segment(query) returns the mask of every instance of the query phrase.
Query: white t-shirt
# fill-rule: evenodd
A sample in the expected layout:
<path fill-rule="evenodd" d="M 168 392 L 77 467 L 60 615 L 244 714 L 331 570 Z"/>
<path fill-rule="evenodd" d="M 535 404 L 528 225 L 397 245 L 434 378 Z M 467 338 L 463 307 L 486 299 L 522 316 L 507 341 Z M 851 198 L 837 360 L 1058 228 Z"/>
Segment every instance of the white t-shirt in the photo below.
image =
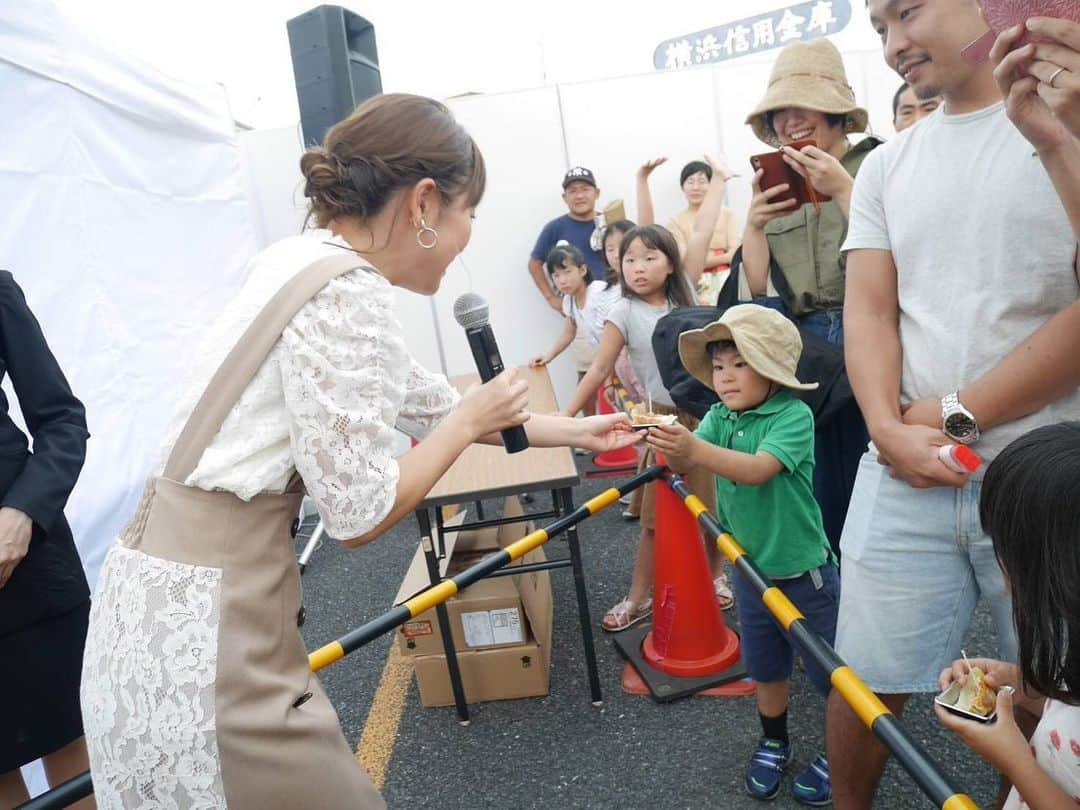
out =
<path fill-rule="evenodd" d="M 1037 763 L 1058 785 L 1065 792 L 1080 803 L 1080 708 L 1055 700 L 1047 699 L 1041 719 L 1030 741 Z M 1028 808 L 1014 786 L 1003 806 L 1003 810 L 1020 810 Z"/>
<path fill-rule="evenodd" d="M 599 344 L 606 316 L 621 294 L 620 286 L 616 284 L 609 289 L 604 281 L 597 280 L 589 283 L 586 289 L 586 304 L 582 307 L 577 307 L 573 295 L 565 295 L 562 301 L 562 310 L 564 315 L 575 320 L 578 338 L 584 338 L 593 348 Z"/>
<path fill-rule="evenodd" d="M 654 402 L 670 408 L 676 407 L 662 381 L 652 346 L 652 336 L 658 321 L 672 309 L 670 304 L 653 306 L 636 297 L 623 297 L 613 306 L 606 320 L 617 327 L 624 337 L 631 365 L 638 380 Z"/>
<path fill-rule="evenodd" d="M 1076 241 L 1062 204 L 1032 146 L 1005 116 L 1003 102 L 970 114 L 946 115 L 943 108 L 868 154 L 855 181 L 848 235 L 842 250 L 865 248 L 891 251 L 897 270 L 900 338 L 903 356 L 900 398 L 905 402 L 920 398 L 939 398 L 977 380 L 1058 312 L 1073 303 L 1080 294 L 1075 267 Z M 975 449 L 988 462 L 1010 441 L 1038 426 L 1080 417 L 1080 392 L 1076 391 L 1031 415 L 984 431 Z"/>

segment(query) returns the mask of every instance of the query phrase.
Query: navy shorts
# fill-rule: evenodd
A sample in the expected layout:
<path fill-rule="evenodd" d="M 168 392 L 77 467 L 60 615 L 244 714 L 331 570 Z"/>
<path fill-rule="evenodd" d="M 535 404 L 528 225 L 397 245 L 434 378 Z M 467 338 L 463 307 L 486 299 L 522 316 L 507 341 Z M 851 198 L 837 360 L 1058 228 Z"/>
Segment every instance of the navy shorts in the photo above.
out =
<path fill-rule="evenodd" d="M 791 676 L 795 646 L 781 626 L 774 618 L 758 594 L 737 569 L 734 578 L 736 603 L 741 633 L 741 651 L 749 676 L 758 682 L 769 683 L 787 681 Z M 832 646 L 835 640 L 840 590 L 840 580 L 837 567 L 829 562 L 814 571 L 820 574 L 820 579 L 810 571 L 797 578 L 772 581 L 803 614 L 810 628 Z M 803 656 L 807 674 L 814 686 L 824 697 L 831 688 L 828 674 L 811 659 Z M 820 587 L 814 582 L 819 579 Z"/>

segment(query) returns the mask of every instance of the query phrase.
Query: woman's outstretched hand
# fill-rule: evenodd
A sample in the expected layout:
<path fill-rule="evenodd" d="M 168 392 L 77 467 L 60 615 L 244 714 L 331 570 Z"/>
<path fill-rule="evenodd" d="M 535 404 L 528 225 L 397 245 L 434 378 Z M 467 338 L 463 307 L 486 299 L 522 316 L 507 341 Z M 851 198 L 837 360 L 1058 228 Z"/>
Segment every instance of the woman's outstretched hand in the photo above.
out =
<path fill-rule="evenodd" d="M 574 420 L 580 434 L 574 441 L 574 446 L 598 452 L 603 452 L 629 446 L 641 441 L 644 437 L 641 432 L 631 430 L 629 417 L 624 413 L 597 415 Z"/>

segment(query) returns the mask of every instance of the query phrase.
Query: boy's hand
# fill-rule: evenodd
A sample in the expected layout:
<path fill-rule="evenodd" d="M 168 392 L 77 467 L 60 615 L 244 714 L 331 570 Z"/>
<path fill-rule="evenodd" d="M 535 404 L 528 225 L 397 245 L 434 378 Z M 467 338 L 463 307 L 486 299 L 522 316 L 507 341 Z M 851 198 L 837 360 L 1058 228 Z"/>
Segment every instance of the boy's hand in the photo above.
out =
<path fill-rule="evenodd" d="M 672 425 L 660 425 L 649 428 L 647 432 L 646 441 L 649 446 L 658 451 L 664 453 L 666 457 L 688 458 L 693 449 L 694 435 L 684 426 L 676 422 Z"/>
<path fill-rule="evenodd" d="M 548 361 L 544 356 L 539 356 L 534 358 L 529 361 L 529 366 L 533 368 L 541 367 L 546 366 Z"/>

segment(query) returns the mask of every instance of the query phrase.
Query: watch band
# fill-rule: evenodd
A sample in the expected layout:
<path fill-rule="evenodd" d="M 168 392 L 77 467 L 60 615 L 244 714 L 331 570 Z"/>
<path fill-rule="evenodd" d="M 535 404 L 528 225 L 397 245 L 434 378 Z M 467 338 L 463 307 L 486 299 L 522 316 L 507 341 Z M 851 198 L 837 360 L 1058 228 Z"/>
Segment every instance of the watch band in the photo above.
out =
<path fill-rule="evenodd" d="M 954 391 L 944 396 L 941 401 L 942 409 L 942 430 L 948 437 L 961 444 L 971 444 L 978 440 L 981 432 L 976 418 L 959 400 L 958 392 Z"/>

